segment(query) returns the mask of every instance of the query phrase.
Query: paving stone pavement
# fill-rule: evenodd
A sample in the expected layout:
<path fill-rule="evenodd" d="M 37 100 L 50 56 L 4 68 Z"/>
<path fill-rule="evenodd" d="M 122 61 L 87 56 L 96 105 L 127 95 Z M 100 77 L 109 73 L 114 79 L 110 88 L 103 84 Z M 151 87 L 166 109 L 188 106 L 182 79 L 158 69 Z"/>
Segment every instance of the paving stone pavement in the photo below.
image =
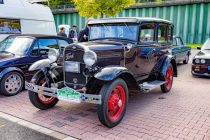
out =
<path fill-rule="evenodd" d="M 130 97 L 126 115 L 122 121 L 117 127 L 110 129 L 102 126 L 98 120 L 96 110 L 98 106 L 87 104 L 81 104 L 60 102 L 53 108 L 46 111 L 42 111 L 35 108 L 30 102 L 26 91 L 24 91 L 18 95 L 13 97 L 8 97 L 0 96 L 0 112 L 4 112 L 25 120 L 65 134 L 80 139 L 89 140 L 87 139 L 96 140 L 101 140 L 105 139 L 109 140 L 114 139 L 127 140 L 125 139 L 134 140 L 154 140 L 159 139 L 178 140 L 183 139 L 188 140 L 210 140 L 210 78 L 196 78 L 191 76 L 191 64 L 186 65 L 178 65 L 179 77 L 174 79 L 173 87 L 170 93 L 166 94 L 161 93 L 161 89 L 157 89 L 148 94 L 140 94 Z"/>

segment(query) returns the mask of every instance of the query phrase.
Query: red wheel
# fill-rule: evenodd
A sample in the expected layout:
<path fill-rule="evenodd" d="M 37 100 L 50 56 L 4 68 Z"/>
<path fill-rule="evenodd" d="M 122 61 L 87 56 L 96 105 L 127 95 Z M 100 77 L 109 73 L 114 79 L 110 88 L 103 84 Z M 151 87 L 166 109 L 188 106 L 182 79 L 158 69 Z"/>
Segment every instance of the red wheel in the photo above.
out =
<path fill-rule="evenodd" d="M 50 104 L 56 100 L 56 98 L 55 97 L 51 97 L 40 94 L 38 94 L 38 98 L 40 101 L 42 103 L 46 105 Z M 40 86 L 46 87 L 44 86 L 46 86 L 46 81 L 44 77 L 40 82 Z"/>
<path fill-rule="evenodd" d="M 128 91 L 126 83 L 121 79 L 116 79 L 115 81 L 107 83 L 103 86 L 100 92 L 100 93 L 102 97 L 102 104 L 98 106 L 98 115 L 100 122 L 104 125 L 108 127 L 113 127 L 120 123 L 120 122 L 123 118 L 126 111 L 126 109 L 128 98 Z"/>
<path fill-rule="evenodd" d="M 168 67 L 165 78 L 165 82 L 167 82 L 163 85 L 161 85 L 161 90 L 165 93 L 170 91 L 172 87 L 173 81 L 173 66 L 170 64 Z"/>
<path fill-rule="evenodd" d="M 28 92 L 29 94 L 29 98 L 32 104 L 36 107 L 40 109 L 45 110 L 53 107 L 57 104 L 58 100 L 57 98 L 53 97 L 51 97 L 39 94 L 40 93 L 37 93 L 30 91 Z M 43 72 L 39 71 L 41 72 L 36 73 L 32 79 L 34 79 L 34 84 L 37 85 L 45 87 L 49 87 L 46 82 L 45 76 L 44 76 Z"/>
<path fill-rule="evenodd" d="M 114 121 L 118 119 L 122 113 L 125 106 L 126 98 L 125 91 L 123 87 L 121 86 L 123 85 L 117 85 L 117 86 L 113 88 L 112 92 L 108 101 L 108 116 L 110 119 L 110 120 Z"/>

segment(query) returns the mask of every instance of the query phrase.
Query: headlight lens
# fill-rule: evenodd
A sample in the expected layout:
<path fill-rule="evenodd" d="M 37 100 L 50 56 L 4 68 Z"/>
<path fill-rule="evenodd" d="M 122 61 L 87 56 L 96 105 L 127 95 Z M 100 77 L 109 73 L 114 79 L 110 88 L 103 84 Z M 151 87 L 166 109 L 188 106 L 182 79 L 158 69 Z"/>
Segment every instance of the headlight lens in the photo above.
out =
<path fill-rule="evenodd" d="M 96 63 L 97 59 L 97 56 L 95 52 L 91 51 L 87 51 L 87 53 L 86 51 L 83 57 L 84 61 L 86 65 L 91 66 Z"/>
<path fill-rule="evenodd" d="M 201 63 L 204 64 L 206 63 L 206 60 L 205 59 L 201 59 Z"/>
<path fill-rule="evenodd" d="M 198 63 L 196 64 L 200 63 L 200 59 L 195 59 L 195 63 Z"/>
<path fill-rule="evenodd" d="M 48 58 L 50 61 L 50 63 L 52 63 L 56 62 L 59 56 L 59 51 L 55 49 L 50 49 L 48 53 Z"/>

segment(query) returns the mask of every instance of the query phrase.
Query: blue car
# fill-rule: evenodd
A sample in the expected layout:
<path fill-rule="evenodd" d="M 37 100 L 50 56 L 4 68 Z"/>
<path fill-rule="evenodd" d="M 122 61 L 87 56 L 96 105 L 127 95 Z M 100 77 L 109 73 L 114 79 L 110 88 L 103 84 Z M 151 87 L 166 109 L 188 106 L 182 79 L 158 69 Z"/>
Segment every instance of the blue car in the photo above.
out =
<path fill-rule="evenodd" d="M 24 87 L 24 83 L 25 79 L 26 81 L 30 80 L 34 73 L 35 72 L 29 72 L 28 69 L 32 63 L 33 63 L 39 60 L 47 58 L 48 52 L 51 48 L 60 50 L 61 51 L 67 46 L 72 43 L 72 41 L 66 38 L 55 36 L 33 35 L 13 35 L 8 37 L 0 43 L 0 93 L 6 96 L 10 96 L 18 94 L 23 88 Z"/>
<path fill-rule="evenodd" d="M 187 46 L 185 46 L 181 38 L 182 37 L 174 37 L 173 39 L 172 54 L 176 60 L 177 64 L 178 63 L 182 62 L 184 64 L 188 64 L 189 60 L 189 57 L 191 53 L 191 47 Z"/>

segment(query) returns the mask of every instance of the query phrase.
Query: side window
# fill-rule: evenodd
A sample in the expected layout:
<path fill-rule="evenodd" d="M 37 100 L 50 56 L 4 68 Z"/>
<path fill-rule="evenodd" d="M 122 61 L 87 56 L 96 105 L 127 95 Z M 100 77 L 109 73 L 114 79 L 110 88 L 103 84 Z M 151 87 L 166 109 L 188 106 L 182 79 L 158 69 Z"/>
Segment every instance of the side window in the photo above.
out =
<path fill-rule="evenodd" d="M 59 49 L 59 47 L 57 43 L 56 39 L 39 39 L 38 42 L 38 44 L 41 56 L 42 55 L 47 55 L 49 51 L 49 49 Z"/>
<path fill-rule="evenodd" d="M 158 41 L 159 43 L 163 43 L 168 42 L 168 28 L 167 24 L 161 24 L 159 25 L 158 34 Z"/>
<path fill-rule="evenodd" d="M 150 43 L 151 43 L 155 41 L 155 32 L 156 24 L 154 23 L 145 23 L 141 25 L 140 28 L 140 42 L 142 43 L 147 43 L 145 44 Z"/>
<path fill-rule="evenodd" d="M 180 38 L 176 38 L 177 42 L 178 47 L 179 46 L 182 46 L 183 44 L 182 40 Z"/>
<path fill-rule="evenodd" d="M 10 19 L 0 18 L 0 34 L 21 34 L 21 27 L 20 20 L 18 19 Z M 0 4 L 1 4 L 1 0 L 0 0 Z"/>
<path fill-rule="evenodd" d="M 60 48 L 64 48 L 70 45 L 69 44 L 66 40 L 58 40 L 58 41 Z"/>
<path fill-rule="evenodd" d="M 31 53 L 31 56 L 38 56 L 39 54 L 39 49 L 37 41 L 36 41 L 33 47 L 33 49 Z"/>
<path fill-rule="evenodd" d="M 61 52 L 63 52 L 66 47 L 70 45 L 69 44 L 66 40 L 58 40 L 58 43 L 60 47 Z"/>
<path fill-rule="evenodd" d="M 172 43 L 173 41 L 173 26 L 169 25 L 168 28 L 168 42 Z"/>

